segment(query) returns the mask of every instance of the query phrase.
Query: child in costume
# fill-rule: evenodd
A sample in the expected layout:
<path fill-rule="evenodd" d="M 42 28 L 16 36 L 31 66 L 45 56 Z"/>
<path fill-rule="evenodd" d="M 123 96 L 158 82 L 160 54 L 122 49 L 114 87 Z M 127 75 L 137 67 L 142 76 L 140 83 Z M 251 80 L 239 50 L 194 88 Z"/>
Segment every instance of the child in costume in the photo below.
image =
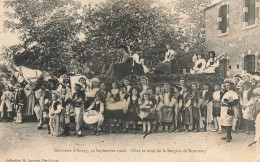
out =
<path fill-rule="evenodd" d="M 189 130 L 190 118 L 190 111 L 192 111 L 191 106 L 191 95 L 189 91 L 188 92 L 188 88 L 187 86 L 183 86 L 182 89 L 183 97 L 183 101 L 182 116 L 182 124 L 184 128 L 186 134 Z"/>
<path fill-rule="evenodd" d="M 51 134 L 51 135 L 55 136 L 59 136 L 61 133 L 60 128 L 61 130 L 60 123 L 60 113 L 61 113 L 63 108 L 60 101 L 58 99 L 58 95 L 57 93 L 53 93 L 52 96 L 53 101 L 50 108 L 49 113 L 49 123 Z"/>
<path fill-rule="evenodd" d="M 161 124 L 161 117 L 162 119 L 161 113 L 161 109 L 163 105 L 163 97 L 161 93 L 161 86 L 156 86 L 155 91 L 154 98 L 156 102 L 155 109 L 156 116 L 155 119 L 153 127 L 153 131 L 156 132 L 158 131 L 158 128 Z"/>
<path fill-rule="evenodd" d="M 198 103 L 199 98 L 198 91 L 198 84 L 194 82 L 191 85 L 192 90 L 191 95 L 191 104 L 192 108 L 193 122 L 193 128 L 194 132 L 199 132 L 200 124 L 200 112 Z"/>
<path fill-rule="evenodd" d="M 142 120 L 143 124 L 143 134 L 147 132 L 147 133 L 151 133 L 151 123 L 153 119 L 152 117 L 151 117 L 154 110 L 154 106 L 152 100 L 151 102 L 150 95 L 147 93 L 145 93 L 143 97 L 144 97 L 141 103 L 140 108 L 140 112 L 139 116 Z M 147 130 L 146 128 L 147 126 Z"/>
<path fill-rule="evenodd" d="M 180 90 L 181 92 L 182 88 L 176 85 L 174 88 L 174 95 L 171 102 L 171 105 L 173 105 L 174 113 L 175 114 L 174 119 L 174 128 L 175 132 L 179 132 L 180 130 L 181 118 L 183 103 L 183 97 L 184 96 L 180 95 Z"/>
<path fill-rule="evenodd" d="M 26 95 L 23 89 L 22 89 L 20 84 L 17 84 L 16 87 L 17 88 L 15 94 L 16 92 L 15 99 L 15 104 L 17 116 L 16 121 L 16 123 L 21 123 L 23 119 L 23 114 L 25 110 L 25 106 L 27 106 L 26 103 Z"/>
<path fill-rule="evenodd" d="M 95 96 L 95 100 L 92 104 L 88 109 L 88 111 L 91 110 L 93 110 L 97 112 L 98 114 L 96 115 L 98 119 L 97 121 L 98 122 L 93 125 L 95 125 L 95 129 L 94 134 L 95 135 L 99 136 L 100 135 L 102 120 L 103 122 L 104 103 L 102 100 L 102 97 L 100 92 L 97 92 Z"/>
<path fill-rule="evenodd" d="M 120 133 L 120 125 L 122 121 L 124 116 L 123 109 L 122 107 L 125 106 L 120 104 L 120 92 L 118 84 L 116 81 L 113 81 L 112 84 L 112 88 L 109 93 L 108 91 L 107 100 L 107 108 L 109 109 L 116 108 L 114 109 L 116 110 L 109 110 L 108 109 L 107 114 L 109 118 L 109 122 L 110 124 L 109 129 L 110 133 L 116 131 L 116 133 Z M 115 109 L 120 107 L 121 109 Z"/>
<path fill-rule="evenodd" d="M 165 83 L 163 87 L 162 103 L 161 112 L 161 120 L 164 127 L 164 131 L 171 131 L 173 126 L 172 124 L 174 116 L 173 106 L 171 100 L 172 102 L 173 95 L 171 91 L 170 85 L 167 83 Z"/>
<path fill-rule="evenodd" d="M 134 135 L 136 133 L 136 129 L 138 118 L 138 117 L 139 103 L 141 103 L 140 98 L 139 92 L 137 88 L 136 87 L 132 87 L 130 91 L 130 97 L 128 97 L 127 102 L 128 107 L 126 115 L 126 119 L 125 128 L 127 131 L 129 128 L 129 124 L 132 123 L 133 123 L 133 131 L 132 131 Z"/>
<path fill-rule="evenodd" d="M 216 128 L 211 131 L 216 132 L 218 130 L 220 132 L 221 132 L 220 115 L 221 100 L 224 94 L 220 89 L 220 85 L 216 84 L 214 86 L 214 90 L 215 90 L 212 95 L 213 100 L 212 101 L 212 105 L 213 111 L 212 113 L 215 127 Z"/>
<path fill-rule="evenodd" d="M 0 114 L 3 119 L 4 115 L 4 107 L 8 108 L 7 109 L 7 121 L 11 121 L 12 119 L 13 106 L 14 96 L 13 92 L 11 90 L 12 85 L 10 84 L 8 84 L 5 88 L 5 90 L 2 95 L 1 98 L 0 113 Z"/>
<path fill-rule="evenodd" d="M 207 116 L 208 104 L 210 100 L 210 96 L 209 85 L 208 83 L 204 83 L 203 86 L 203 88 L 199 95 L 201 103 L 200 107 L 202 120 L 203 122 L 204 128 L 203 126 L 203 131 L 206 132 L 207 130 L 207 125 L 208 121 Z"/>

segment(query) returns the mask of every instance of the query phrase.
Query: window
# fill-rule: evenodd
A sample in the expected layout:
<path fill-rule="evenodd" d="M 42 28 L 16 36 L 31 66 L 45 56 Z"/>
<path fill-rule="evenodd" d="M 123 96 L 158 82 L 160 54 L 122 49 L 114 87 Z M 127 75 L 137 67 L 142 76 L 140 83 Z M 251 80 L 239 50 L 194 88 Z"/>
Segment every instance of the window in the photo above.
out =
<path fill-rule="evenodd" d="M 245 69 L 247 73 L 254 73 L 255 71 L 255 55 L 248 55 L 244 57 L 244 71 Z"/>
<path fill-rule="evenodd" d="M 244 29 L 247 29 L 249 27 L 256 26 L 258 22 L 258 0 L 244 0 L 244 6 L 243 10 L 244 14 Z"/>
<path fill-rule="evenodd" d="M 228 5 L 224 5 L 220 7 L 219 10 L 219 20 L 218 18 L 219 24 L 219 28 L 220 34 L 222 33 L 226 33 L 228 28 Z"/>
<path fill-rule="evenodd" d="M 228 65 L 228 60 L 227 59 L 223 59 L 219 61 L 219 66 L 220 67 L 216 68 L 216 74 L 215 72 L 216 75 L 224 78 L 227 77 Z"/>
<path fill-rule="evenodd" d="M 257 71 L 260 72 L 260 55 L 258 53 L 257 58 Z"/>

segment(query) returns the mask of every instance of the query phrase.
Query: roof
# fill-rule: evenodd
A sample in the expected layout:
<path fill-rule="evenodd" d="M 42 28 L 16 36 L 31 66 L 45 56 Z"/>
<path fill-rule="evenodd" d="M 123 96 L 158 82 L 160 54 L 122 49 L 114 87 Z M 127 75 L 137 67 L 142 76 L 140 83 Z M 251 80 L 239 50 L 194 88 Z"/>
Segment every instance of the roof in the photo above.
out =
<path fill-rule="evenodd" d="M 207 10 L 223 2 L 225 0 L 218 0 L 220 1 L 216 1 L 211 4 L 211 5 L 204 9 L 205 10 Z"/>

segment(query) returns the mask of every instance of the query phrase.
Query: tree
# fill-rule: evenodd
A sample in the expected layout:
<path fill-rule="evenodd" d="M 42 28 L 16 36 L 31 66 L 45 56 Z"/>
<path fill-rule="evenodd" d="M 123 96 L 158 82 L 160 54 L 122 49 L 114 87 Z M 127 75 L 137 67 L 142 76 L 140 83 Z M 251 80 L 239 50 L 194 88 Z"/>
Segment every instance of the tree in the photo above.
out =
<path fill-rule="evenodd" d="M 92 57 L 96 60 L 92 62 L 96 62 L 104 56 L 112 56 L 113 60 L 116 57 L 115 48 L 121 44 L 128 46 L 132 53 L 138 51 L 142 53 L 142 57 L 146 60 L 146 64 L 150 67 L 155 66 L 158 62 L 163 60 L 165 49 L 164 43 L 167 41 L 171 43 L 174 49 L 177 49 L 177 53 L 182 53 L 183 50 L 179 51 L 181 42 L 182 44 L 181 33 L 175 30 L 175 25 L 178 24 L 180 18 L 178 14 L 172 12 L 170 7 L 165 4 L 159 3 L 153 0 L 112 0 L 93 6 L 89 5 L 84 7 L 84 15 L 85 29 L 84 34 L 86 35 L 86 39 L 84 47 L 91 50 L 93 55 L 98 57 Z"/>
<path fill-rule="evenodd" d="M 84 70 L 88 66 L 93 67 L 96 73 L 100 72 L 104 62 L 104 56 L 112 60 L 117 58 L 115 49 L 120 45 L 127 45 L 132 53 L 140 50 L 141 56 L 146 60 L 145 64 L 149 67 L 153 67 L 163 60 L 165 49 L 164 42 L 170 42 L 185 65 L 186 63 L 184 46 L 188 39 L 187 35 L 184 34 L 184 29 L 179 24 L 182 19 L 178 13 L 174 12 L 173 7 L 163 3 L 158 3 L 154 0 L 111 0 L 101 3 L 82 6 L 74 0 L 27 0 L 25 1 L 19 0 L 17 1 L 7 1 L 4 6 L 14 8 L 14 13 L 7 13 L 7 16 L 11 19 L 5 22 L 6 27 L 12 30 L 17 30 L 22 34 L 21 39 L 23 40 L 22 44 L 7 49 L 6 54 L 13 56 L 14 62 L 18 65 L 23 65 L 28 67 L 51 71 L 65 66 L 69 71 L 74 70 Z"/>
<path fill-rule="evenodd" d="M 175 5 L 175 9 L 181 14 L 184 15 L 184 20 L 180 25 L 185 30 L 184 32 L 187 39 L 188 37 L 186 44 L 185 44 L 187 48 L 186 49 L 189 49 L 189 57 L 191 57 L 187 60 L 191 60 L 192 55 L 200 53 L 205 55 L 205 13 L 203 10 L 207 7 L 212 3 L 212 0 L 181 0 Z M 185 48 L 185 46 L 181 47 Z"/>
<path fill-rule="evenodd" d="M 18 31 L 21 35 L 20 39 L 23 40 L 21 44 L 9 48 L 5 50 L 6 54 L 13 55 L 13 60 L 15 64 L 48 71 L 57 69 L 64 65 L 68 64 L 68 60 L 74 56 L 71 47 L 76 40 L 76 36 L 81 25 L 76 21 L 81 15 L 77 12 L 80 8 L 80 3 L 77 3 L 71 0 L 25 0 L 27 1 L 19 0 L 17 1 L 5 1 L 5 6 L 14 9 L 14 12 L 9 12 L 5 14 L 10 18 L 5 23 L 5 27 L 13 31 Z"/>

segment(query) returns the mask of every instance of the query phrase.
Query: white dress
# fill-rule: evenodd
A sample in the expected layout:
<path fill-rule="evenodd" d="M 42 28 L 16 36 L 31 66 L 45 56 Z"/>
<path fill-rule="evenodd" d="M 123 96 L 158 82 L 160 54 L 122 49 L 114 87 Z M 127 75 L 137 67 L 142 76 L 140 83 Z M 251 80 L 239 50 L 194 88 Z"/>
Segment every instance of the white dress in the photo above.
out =
<path fill-rule="evenodd" d="M 254 120 L 253 108 L 254 100 L 252 96 L 252 98 L 248 100 L 247 97 L 248 99 L 248 91 L 250 90 L 245 90 L 243 93 L 243 98 L 240 100 L 242 101 L 241 105 L 246 108 L 244 109 L 242 109 L 243 118 L 247 120 Z"/>
<path fill-rule="evenodd" d="M 255 131 L 256 135 L 255 133 L 255 137 L 254 141 L 257 141 L 259 144 L 260 146 L 260 113 L 258 113 L 258 114 L 255 121 Z"/>
<path fill-rule="evenodd" d="M 211 57 L 207 62 L 205 70 L 205 74 L 206 73 L 210 74 L 215 73 L 215 68 L 219 66 L 219 61 L 218 59 L 215 63 Z M 211 62 L 214 62 L 212 66 L 211 63 Z"/>
<path fill-rule="evenodd" d="M 191 69 L 190 73 L 193 74 L 200 74 L 205 73 L 206 62 L 205 59 L 201 58 L 202 59 L 199 59 L 195 61 L 195 65 L 194 65 L 193 69 Z"/>
<path fill-rule="evenodd" d="M 229 107 L 224 105 L 222 105 L 221 110 L 220 118 L 222 126 L 232 126 L 232 122 L 233 122 L 234 115 L 228 115 L 227 112 Z M 238 98 L 238 96 L 236 92 L 232 90 L 231 90 L 227 92 L 226 92 L 223 97 L 222 99 L 222 103 L 224 103 L 224 100 L 237 100 Z"/>
<path fill-rule="evenodd" d="M 173 61 L 173 59 L 175 55 L 175 51 L 171 49 L 169 50 L 165 53 L 165 60 L 162 62 L 170 62 L 172 59 Z"/>

